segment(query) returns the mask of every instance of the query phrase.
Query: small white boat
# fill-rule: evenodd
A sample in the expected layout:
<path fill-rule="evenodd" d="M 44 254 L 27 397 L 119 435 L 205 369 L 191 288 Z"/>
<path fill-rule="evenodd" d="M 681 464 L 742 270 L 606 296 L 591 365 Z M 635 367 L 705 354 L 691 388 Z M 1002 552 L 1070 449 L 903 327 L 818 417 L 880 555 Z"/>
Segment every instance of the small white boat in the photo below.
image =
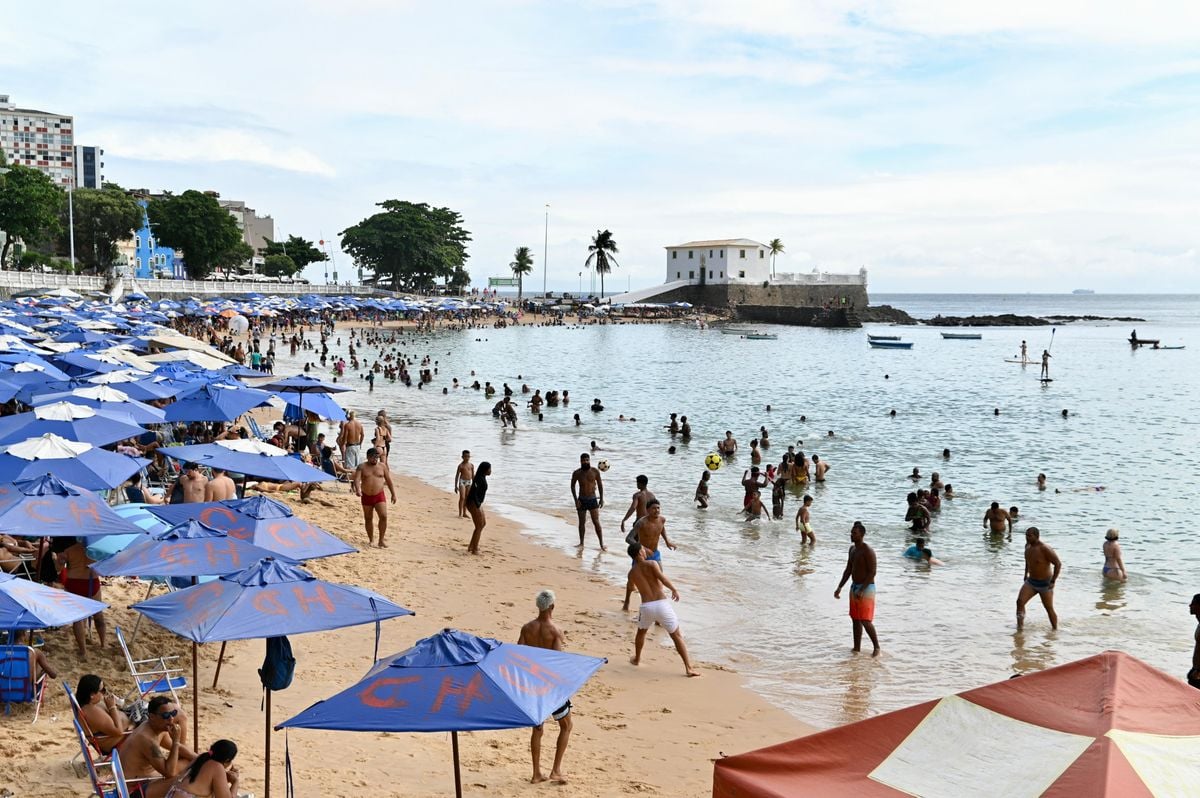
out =
<path fill-rule="evenodd" d="M 982 334 L 976 333 L 949 333 L 943 332 L 941 335 L 943 339 L 954 340 L 979 340 L 982 338 Z"/>

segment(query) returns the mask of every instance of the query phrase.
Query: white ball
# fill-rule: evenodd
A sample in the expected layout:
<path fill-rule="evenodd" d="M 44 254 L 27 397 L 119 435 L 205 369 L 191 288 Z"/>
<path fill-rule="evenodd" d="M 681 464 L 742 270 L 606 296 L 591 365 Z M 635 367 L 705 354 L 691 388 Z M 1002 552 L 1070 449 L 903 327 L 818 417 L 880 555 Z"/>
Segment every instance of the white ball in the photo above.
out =
<path fill-rule="evenodd" d="M 610 469 L 610 465 L 607 459 L 600 459 L 597 464 L 597 468 L 602 472 L 606 472 Z"/>

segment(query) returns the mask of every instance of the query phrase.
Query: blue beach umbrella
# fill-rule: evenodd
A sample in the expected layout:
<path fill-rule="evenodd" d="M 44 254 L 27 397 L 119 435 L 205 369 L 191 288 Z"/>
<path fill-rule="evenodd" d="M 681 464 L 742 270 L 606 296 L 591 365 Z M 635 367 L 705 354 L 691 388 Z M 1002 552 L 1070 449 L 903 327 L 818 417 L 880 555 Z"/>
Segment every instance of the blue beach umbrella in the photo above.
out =
<path fill-rule="evenodd" d="M 106 535 L 102 537 L 87 536 L 87 554 L 93 561 L 99 561 L 112 556 L 147 534 L 156 534 L 167 530 L 171 525 L 150 513 L 147 508 L 155 506 L 141 503 L 126 503 L 113 506 L 112 511 L 121 519 L 137 529 L 131 534 Z"/>
<path fill-rule="evenodd" d="M 195 520 L 187 520 L 157 534 L 139 536 L 133 543 L 118 553 L 93 565 L 93 570 L 104 576 L 140 576 L 151 577 L 221 575 L 237 572 L 260 560 L 279 555 Z"/>
<path fill-rule="evenodd" d="M 12 535 L 54 537 L 76 537 L 121 535 L 141 532 L 138 528 L 115 513 L 102 498 L 91 491 L 63 481 L 54 475 L 45 475 L 0 485 L 0 531 Z"/>
<path fill-rule="evenodd" d="M 517 728 L 537 726 L 569 700 L 604 663 L 605 659 L 509 643 L 448 629 L 415 643 L 409 650 L 380 660 L 360 681 L 326 700 L 317 703 L 276 727 L 379 732 L 452 732 L 456 795 L 461 796 L 457 732 Z"/>
<path fill-rule="evenodd" d="M 192 392 L 181 395 L 179 399 L 165 408 L 166 421 L 209 421 L 230 422 L 252 409 L 266 404 L 271 396 L 266 392 L 244 387 L 234 389 L 210 384 L 201 386 Z"/>
<path fill-rule="evenodd" d="M 290 559 L 299 561 L 350 553 L 357 551 L 337 537 L 295 515 L 288 505 L 264 496 L 218 502 L 149 506 L 149 512 L 169 523 L 179 523 L 192 517 L 211 527 L 226 531 L 231 537 L 249 542 Z"/>
<path fill-rule="evenodd" d="M 292 481 L 304 483 L 330 481 L 336 478 L 271 445 L 249 441 L 232 440 L 205 444 L 160 448 L 159 452 L 170 458 L 223 469 L 230 472 L 277 481 Z M 255 446 L 258 451 L 240 451 L 232 447 L 241 445 Z"/>
<path fill-rule="evenodd" d="M 108 607 L 105 603 L 79 596 L 0 572 L 0 629 L 18 630 L 52 628 L 67 625 L 92 616 Z"/>
<path fill-rule="evenodd" d="M 288 404 L 294 404 L 300 409 L 300 418 L 304 418 L 304 401 L 306 395 L 329 394 L 355 390 L 344 386 L 324 382 L 308 375 L 301 374 L 271 382 L 258 387 L 283 395 Z M 331 399 L 321 405 L 326 412 L 322 413 L 312 407 L 308 408 L 322 417 L 337 420 L 345 420 L 346 414 Z M 297 400 L 293 401 L 287 394 L 296 394 Z"/>
<path fill-rule="evenodd" d="M 134 473 L 148 465 L 150 461 L 100 449 L 86 443 L 69 441 L 57 435 L 49 434 L 0 447 L 0 481 L 16 481 L 51 474 L 75 485 L 90 490 L 108 489 L 121 484 Z"/>
<path fill-rule="evenodd" d="M 33 411 L 0 418 L 0 444 L 12 443 L 48 433 L 52 433 L 71 440 L 102 446 L 143 434 L 146 430 L 133 422 L 129 416 L 119 413 L 94 409 L 86 406 L 63 402 L 37 406 Z"/>
<path fill-rule="evenodd" d="M 321 581 L 303 568 L 273 559 L 265 559 L 242 571 L 221 577 L 215 581 L 158 597 L 133 605 L 133 609 L 178 635 L 199 643 L 280 636 L 336 629 L 368 623 L 379 625 L 382 620 L 414 614 L 383 596 L 359 587 Z M 270 732 L 271 690 L 266 688 L 265 794 L 270 795 Z"/>
<path fill-rule="evenodd" d="M 303 420 L 307 418 L 306 413 L 312 413 L 319 417 L 333 421 L 343 421 L 348 418 L 346 411 L 342 408 L 327 394 L 315 394 L 306 396 L 302 394 L 280 394 L 286 405 L 284 414 L 285 420 Z"/>

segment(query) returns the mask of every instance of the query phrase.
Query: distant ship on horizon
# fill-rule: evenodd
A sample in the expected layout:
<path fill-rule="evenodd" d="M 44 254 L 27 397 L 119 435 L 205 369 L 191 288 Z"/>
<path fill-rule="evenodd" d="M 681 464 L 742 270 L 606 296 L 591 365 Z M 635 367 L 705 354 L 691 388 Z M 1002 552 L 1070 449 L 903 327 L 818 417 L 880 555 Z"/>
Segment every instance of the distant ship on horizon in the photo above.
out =
<path fill-rule="evenodd" d="M 1095 291 L 1091 289 L 1074 289 L 1071 294 L 1080 295 L 1091 295 L 1095 294 Z"/>

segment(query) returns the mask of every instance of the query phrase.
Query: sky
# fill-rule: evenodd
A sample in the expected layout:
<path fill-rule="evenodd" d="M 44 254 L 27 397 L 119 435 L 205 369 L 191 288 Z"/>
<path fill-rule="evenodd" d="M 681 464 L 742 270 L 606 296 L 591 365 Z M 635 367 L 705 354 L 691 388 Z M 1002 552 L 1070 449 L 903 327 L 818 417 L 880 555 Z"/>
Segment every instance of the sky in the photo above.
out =
<path fill-rule="evenodd" d="M 1200 4 L 1192 0 L 1005 0 L 643 0 L 405 2 L 400 0 L 168 3 L 44 1 L 36 13 L 0 25 L 0 90 L 20 106 L 74 115 L 78 143 L 104 147 L 105 177 L 127 188 L 213 190 L 274 217 L 278 239 L 290 234 L 328 241 L 341 280 L 355 269 L 337 246 L 340 231 L 370 215 L 387 198 L 457 209 L 473 236 L 467 268 L 477 286 L 506 275 L 516 247 L 530 246 L 535 262 L 533 289 L 587 290 L 586 247 L 598 229 L 610 229 L 620 249 L 608 291 L 654 285 L 665 280 L 667 245 L 709 238 L 783 239 L 779 272 L 856 272 L 866 266 L 871 292 L 1200 292 Z M 306 275 L 324 282 L 324 265 Z"/>

